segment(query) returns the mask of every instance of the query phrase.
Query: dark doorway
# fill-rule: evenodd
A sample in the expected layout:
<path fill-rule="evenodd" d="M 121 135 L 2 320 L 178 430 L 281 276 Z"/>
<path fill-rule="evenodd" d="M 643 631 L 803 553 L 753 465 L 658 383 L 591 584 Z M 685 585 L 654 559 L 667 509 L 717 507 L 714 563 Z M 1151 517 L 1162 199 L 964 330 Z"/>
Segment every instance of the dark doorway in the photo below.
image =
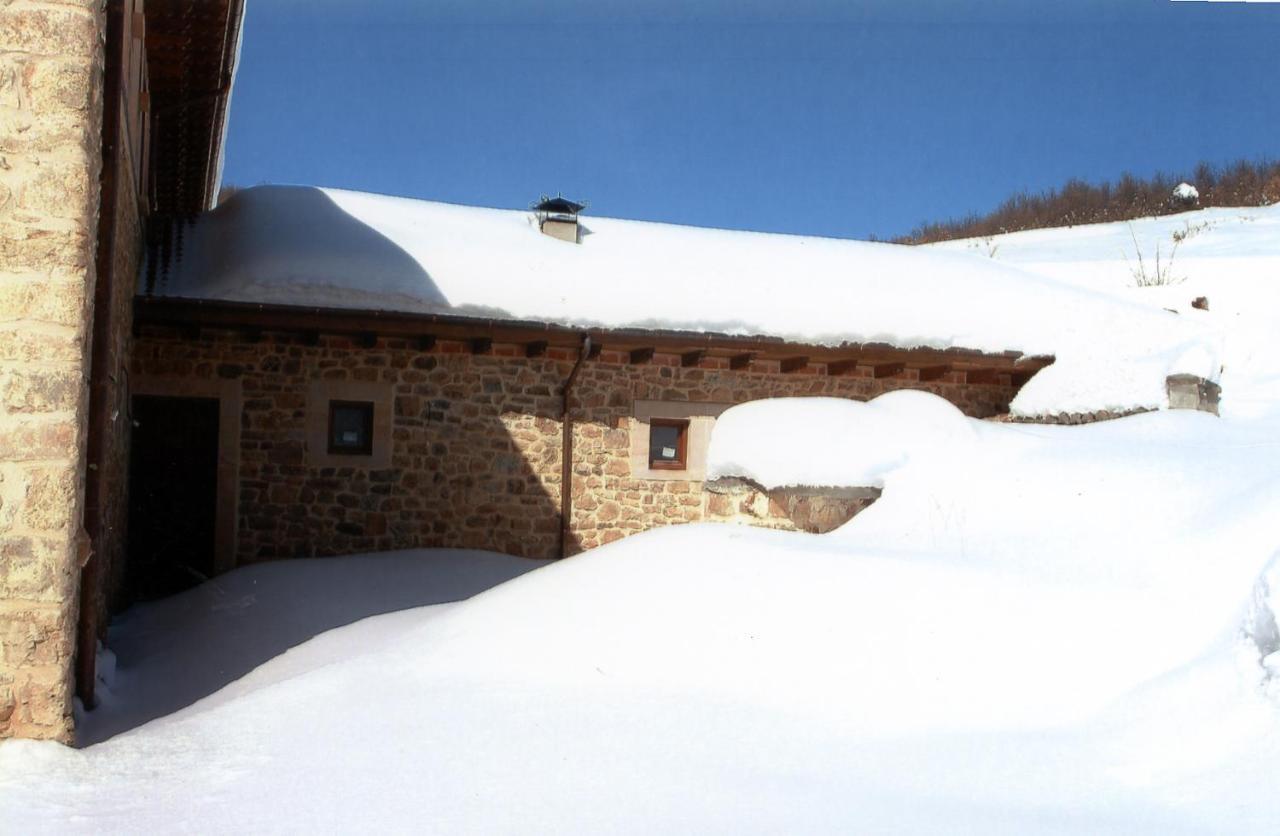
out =
<path fill-rule="evenodd" d="M 132 405 L 134 423 L 130 464 L 130 500 L 128 557 L 125 584 L 126 601 L 134 602 L 169 596 L 203 582 L 214 574 L 219 418 L 219 401 L 208 398 L 133 396 Z"/>

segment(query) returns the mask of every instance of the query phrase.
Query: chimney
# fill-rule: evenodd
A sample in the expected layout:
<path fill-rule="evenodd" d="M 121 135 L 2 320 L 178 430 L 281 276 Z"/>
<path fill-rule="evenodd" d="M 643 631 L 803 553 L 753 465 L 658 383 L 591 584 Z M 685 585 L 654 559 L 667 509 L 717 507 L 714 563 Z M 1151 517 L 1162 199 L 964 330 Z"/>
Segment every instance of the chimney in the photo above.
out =
<path fill-rule="evenodd" d="M 550 198 L 544 195 L 532 208 L 536 213 L 541 231 L 554 238 L 573 243 L 580 242 L 578 215 L 586 206 L 567 199 L 558 194 L 555 198 Z"/>

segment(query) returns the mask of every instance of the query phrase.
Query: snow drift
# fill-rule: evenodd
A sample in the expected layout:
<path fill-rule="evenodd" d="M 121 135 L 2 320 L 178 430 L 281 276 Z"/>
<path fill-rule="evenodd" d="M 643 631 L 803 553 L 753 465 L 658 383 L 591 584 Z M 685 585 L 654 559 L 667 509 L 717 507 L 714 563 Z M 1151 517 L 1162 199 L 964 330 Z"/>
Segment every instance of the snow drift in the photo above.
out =
<path fill-rule="evenodd" d="M 596 217 L 583 218 L 588 231 L 578 246 L 540 234 L 532 214 L 297 186 L 265 186 L 244 190 L 184 231 L 183 256 L 157 290 L 171 296 L 330 307 L 449 313 L 584 325 L 685 330 L 780 337 L 811 344 L 883 342 L 905 347 L 962 348 L 1058 357 L 1014 402 L 1014 411 L 1032 413 L 1163 406 L 1165 376 L 1185 372 L 1214 380 L 1219 367 L 1214 333 L 1169 313 L 1063 285 L 985 258 L 868 242 L 707 229 Z"/>
<path fill-rule="evenodd" d="M 905 443 L 900 466 L 883 471 L 883 498 L 844 527 L 824 537 L 704 524 L 656 530 L 531 572 L 466 601 L 371 618 L 321 635 L 184 710 L 81 752 L 31 742 L 0 745 L 0 816 L 23 832 L 224 830 L 251 831 L 425 829 L 468 832 L 839 831 L 953 832 L 957 826 L 987 832 L 1269 831 L 1280 808 L 1269 783 L 1279 761 L 1275 706 L 1265 696 L 1268 597 L 1256 591 L 1277 549 L 1272 524 L 1280 507 L 1267 427 L 1234 424 L 1197 413 L 1160 413 L 1086 427 L 994 425 L 943 415 L 927 396 L 911 396 L 851 414 L 846 430 L 870 447 Z M 958 423 L 950 445 L 922 452 L 874 410 L 886 407 L 903 422 Z M 197 651 L 222 611 L 168 624 Z M 345 585 L 361 564 L 353 559 L 332 580 Z M 830 403 L 798 400 L 788 406 L 824 410 Z"/>

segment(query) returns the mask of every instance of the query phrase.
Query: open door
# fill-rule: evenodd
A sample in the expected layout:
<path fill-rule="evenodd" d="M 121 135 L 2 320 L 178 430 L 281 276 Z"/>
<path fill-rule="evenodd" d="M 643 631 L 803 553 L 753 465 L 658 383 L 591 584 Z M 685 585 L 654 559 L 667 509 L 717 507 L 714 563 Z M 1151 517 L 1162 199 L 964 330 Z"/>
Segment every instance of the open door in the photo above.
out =
<path fill-rule="evenodd" d="M 130 500 L 128 556 L 125 583 L 127 599 L 134 602 L 169 596 L 201 583 L 214 574 L 219 424 L 219 400 L 211 398 L 135 396 L 131 399 L 134 423 L 130 461 Z"/>

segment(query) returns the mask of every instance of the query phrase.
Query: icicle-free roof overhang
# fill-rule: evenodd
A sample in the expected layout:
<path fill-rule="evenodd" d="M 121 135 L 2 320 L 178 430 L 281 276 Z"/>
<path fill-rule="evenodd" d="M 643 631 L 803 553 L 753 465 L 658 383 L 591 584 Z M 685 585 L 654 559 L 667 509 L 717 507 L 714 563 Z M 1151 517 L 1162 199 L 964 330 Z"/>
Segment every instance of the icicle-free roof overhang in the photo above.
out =
<path fill-rule="evenodd" d="M 151 102 L 152 155 L 149 194 L 154 214 L 171 218 L 192 217 L 214 205 L 220 184 L 227 116 L 239 51 L 245 0 L 148 0 L 146 7 L 146 43 Z"/>

